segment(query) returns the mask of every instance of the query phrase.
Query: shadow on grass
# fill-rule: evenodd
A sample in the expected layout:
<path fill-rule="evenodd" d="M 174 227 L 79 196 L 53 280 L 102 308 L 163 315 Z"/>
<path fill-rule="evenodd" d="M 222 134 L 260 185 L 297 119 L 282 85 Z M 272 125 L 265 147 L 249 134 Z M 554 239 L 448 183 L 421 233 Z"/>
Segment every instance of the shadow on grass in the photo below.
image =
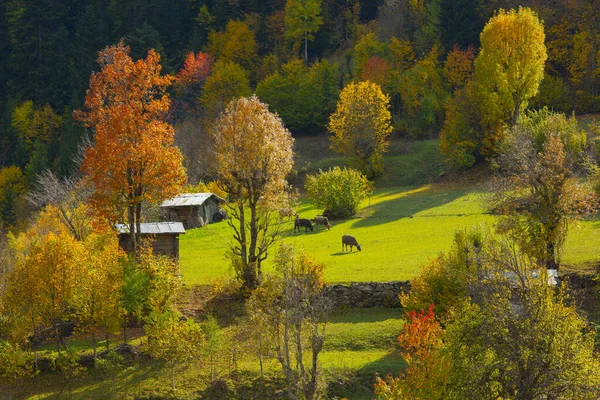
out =
<path fill-rule="evenodd" d="M 402 317 L 402 309 L 378 307 L 373 308 L 337 308 L 333 310 L 328 320 L 328 322 L 332 324 L 341 323 L 374 323 Z"/>
<path fill-rule="evenodd" d="M 401 190 L 390 192 L 384 192 L 371 199 L 376 202 L 378 197 L 390 197 L 390 200 L 384 200 L 361 210 L 362 214 L 369 214 L 353 223 L 353 228 L 370 227 L 396 221 L 403 218 L 411 218 L 416 214 L 423 211 L 441 206 L 452 202 L 459 198 L 464 196 L 471 192 L 472 188 L 461 188 L 449 190 L 442 190 L 436 187 L 429 186 L 422 188 Z"/>
<path fill-rule="evenodd" d="M 385 377 L 387 373 L 397 377 L 399 373 L 406 365 L 399 354 L 392 352 L 385 356 L 366 365 L 360 369 L 352 373 L 351 376 L 346 376 L 343 382 L 334 382 L 330 384 L 329 395 L 359 400 L 373 399 L 373 386 L 376 381 L 376 376 Z"/>
<path fill-rule="evenodd" d="M 303 227 L 298 231 L 294 231 L 294 222 L 290 222 L 288 227 L 283 228 L 279 236 L 286 237 L 295 237 L 305 235 L 316 235 L 326 233 L 329 231 L 325 228 L 319 227 L 318 229 L 313 223 L 313 232 L 309 228 L 307 232 Z M 287 221 L 283 223 L 288 224 Z"/>
<path fill-rule="evenodd" d="M 360 252 L 356 251 L 351 252 L 347 251 L 340 251 L 340 252 L 329 254 L 332 256 L 341 256 L 354 254 L 358 254 Z"/>
<path fill-rule="evenodd" d="M 398 352 L 391 352 L 383 357 L 363 366 L 363 367 L 358 370 L 358 374 L 372 374 L 376 373 L 382 376 L 389 374 L 398 375 L 398 372 L 403 370 L 406 366 L 406 363 Z"/>
<path fill-rule="evenodd" d="M 167 387 L 168 384 L 164 370 L 166 363 L 161 360 L 142 360 L 137 364 L 133 364 L 119 373 L 117 379 L 117 388 L 118 398 L 121 398 L 126 393 L 130 394 L 128 388 L 135 387 L 139 384 L 149 379 L 162 379 Z M 64 389 L 59 398 L 88 399 L 103 399 L 112 398 L 113 388 L 113 384 L 111 378 L 93 368 L 86 371 L 85 375 L 73 383 L 72 397 L 70 397 L 67 389 Z M 40 375 L 34 378 L 36 381 L 36 387 L 43 387 L 50 391 L 38 398 L 41 400 L 49 400 L 57 398 L 57 394 L 61 391 L 62 383 L 62 376 L 57 372 L 53 372 Z"/>

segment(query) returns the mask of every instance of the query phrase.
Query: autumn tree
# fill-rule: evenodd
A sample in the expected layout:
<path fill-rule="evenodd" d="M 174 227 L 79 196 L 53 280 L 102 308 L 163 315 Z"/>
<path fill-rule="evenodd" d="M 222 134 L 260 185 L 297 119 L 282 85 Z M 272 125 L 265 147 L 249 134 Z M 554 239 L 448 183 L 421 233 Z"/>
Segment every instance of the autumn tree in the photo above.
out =
<path fill-rule="evenodd" d="M 122 261 L 124 255 L 114 234 L 106 228 L 102 230 L 97 230 L 89 234 L 83 243 L 86 247 L 85 257 L 82 261 L 86 267 L 78 278 L 81 286 L 80 298 L 77 303 L 77 309 L 75 317 L 78 322 L 77 331 L 86 334 L 90 334 L 92 339 L 93 355 L 97 356 L 97 332 L 100 327 L 106 333 L 118 333 L 118 329 L 123 316 L 123 308 L 121 292 L 123 285 L 123 274 Z"/>
<path fill-rule="evenodd" d="M 369 81 L 374 83 L 380 86 L 384 91 L 389 94 L 390 92 L 391 79 L 390 68 L 388 61 L 378 56 L 372 56 L 365 64 L 362 70 L 361 80 L 365 81 Z"/>
<path fill-rule="evenodd" d="M 251 93 L 250 85 L 247 72 L 239 65 L 230 61 L 218 61 L 214 66 L 212 74 L 207 78 L 200 101 L 205 108 L 205 113 L 209 119 L 215 119 L 231 100 L 238 97 L 249 96 Z"/>
<path fill-rule="evenodd" d="M 11 125 L 16 131 L 20 138 L 24 142 L 27 155 L 29 160 L 24 170 L 29 184 L 36 183 L 37 175 L 50 166 L 56 154 L 50 154 L 51 146 L 60 144 L 63 131 L 64 116 L 58 115 L 49 104 L 37 108 L 32 101 L 26 101 L 15 108 L 12 114 Z"/>
<path fill-rule="evenodd" d="M 525 106 L 527 101 L 537 93 L 540 82 L 543 78 L 544 66 L 547 57 L 546 48 L 544 43 L 545 37 L 543 24 L 535 12 L 528 8 L 519 8 L 518 12 L 513 9 L 507 11 L 501 10 L 488 21 L 481 34 L 481 50 L 475 62 L 476 75 L 484 90 L 498 102 L 510 113 L 513 126 L 517 123 L 520 111 Z"/>
<path fill-rule="evenodd" d="M 23 216 L 24 202 L 24 197 L 26 190 L 26 182 L 20 168 L 16 166 L 11 166 L 0 169 L 0 221 L 4 227 L 9 227 L 14 226 L 18 221 L 19 217 Z"/>
<path fill-rule="evenodd" d="M 321 397 L 323 387 L 322 382 L 323 378 L 318 361 L 324 345 L 327 316 L 332 304 L 323 296 L 323 275 L 324 265 L 304 254 L 295 252 L 293 248 L 283 245 L 278 252 L 275 260 L 276 276 L 268 276 L 262 285 L 253 292 L 247 304 L 250 320 L 262 329 L 260 334 L 274 356 L 279 362 L 286 378 L 288 398 L 312 400 Z M 309 360 L 304 360 L 307 355 L 311 356 Z"/>
<path fill-rule="evenodd" d="M 458 89 L 464 88 L 469 81 L 473 78 L 475 53 L 474 48 L 470 47 L 465 50 L 461 50 L 457 45 L 447 54 L 443 69 L 444 77 L 450 86 L 451 94 Z"/>
<path fill-rule="evenodd" d="M 441 399 L 447 383 L 450 365 L 442 351 L 442 342 L 444 331 L 435 317 L 433 303 L 427 309 L 419 312 L 412 310 L 407 313 L 408 320 L 398 338 L 402 356 L 407 364 L 407 368 L 399 377 L 387 376 L 385 380 L 378 377 L 375 386 L 375 394 L 379 400 L 422 399 Z"/>
<path fill-rule="evenodd" d="M 359 39 L 354 47 L 354 53 L 353 51 L 354 61 L 353 76 L 356 78 L 360 78 L 366 65 L 372 57 L 376 56 L 382 58 L 384 58 L 386 54 L 387 48 L 386 44 L 379 41 L 374 33 L 368 33 Z"/>
<path fill-rule="evenodd" d="M 316 174 L 312 175 L 307 175 L 306 180 L 305 188 L 310 198 L 316 206 L 323 209 L 323 215 L 333 219 L 340 218 L 347 218 L 355 215 L 361 202 L 372 193 L 372 185 L 364 175 L 357 171 L 349 168 L 342 169 L 337 166 L 326 171 L 320 171 Z"/>
<path fill-rule="evenodd" d="M 590 191 L 578 181 L 577 171 L 583 160 L 586 143 L 586 133 L 578 127 L 577 121 L 573 118 L 569 119 L 562 114 L 553 114 L 546 109 L 524 115 L 522 122 L 511 129 L 495 161 L 498 167 L 491 187 L 490 206 L 504 217 L 499 222 L 498 230 L 512 232 L 518 240 L 523 249 L 536 258 L 549 269 L 559 269 L 560 255 L 570 223 L 580 215 L 592 211 L 593 204 Z"/>
<path fill-rule="evenodd" d="M 600 388 L 599 359 L 594 349 L 594 331 L 578 312 L 567 294 L 565 287 L 555 288 L 548 285 L 548 276 L 527 258 L 519 255 L 512 245 L 498 247 L 489 265 L 488 279 L 479 280 L 478 287 L 480 294 L 477 301 L 470 303 L 465 302 L 457 309 L 454 321 L 446 326 L 444 351 L 451 365 L 448 378 L 448 398 L 478 399 L 485 398 L 511 398 L 526 399 L 549 398 L 595 398 Z"/>
<path fill-rule="evenodd" d="M 200 98 L 202 94 L 202 89 L 206 80 L 212 71 L 213 62 L 211 57 L 207 53 L 199 52 L 195 54 L 193 52 L 189 52 L 185 59 L 184 64 L 175 77 L 173 84 L 178 99 L 185 111 L 189 109 L 193 110 L 198 108 Z"/>
<path fill-rule="evenodd" d="M 202 354 L 205 344 L 205 337 L 201 325 L 197 323 L 192 319 L 182 320 L 181 315 L 177 312 L 170 310 L 160 313 L 154 313 L 150 315 L 144 329 L 148 337 L 149 347 L 151 354 L 156 357 L 166 360 L 170 371 L 171 388 L 175 390 L 175 383 L 176 369 L 187 362 L 198 359 Z"/>
<path fill-rule="evenodd" d="M 470 167 L 477 163 L 493 157 L 496 153 L 501 142 L 505 135 L 504 122 L 507 115 L 493 96 L 488 95 L 481 87 L 480 83 L 475 79 L 468 82 L 464 88 L 456 90 L 453 97 L 447 101 L 445 121 L 440 134 L 440 150 L 446 162 L 456 167 Z"/>
<path fill-rule="evenodd" d="M 31 364 L 27 353 L 17 345 L 2 339 L 0 339 L 0 386 L 7 395 L 9 400 L 12 400 L 15 393 L 15 389 L 28 377 L 32 374 Z"/>
<path fill-rule="evenodd" d="M 271 111 L 277 112 L 287 126 L 292 130 L 304 130 L 324 127 L 327 123 L 329 115 L 333 112 L 339 93 L 337 82 L 337 65 L 331 64 L 326 60 L 314 63 L 310 68 L 306 67 L 302 61 L 296 60 L 283 65 L 280 72 L 274 73 L 258 84 L 256 94 L 260 99 L 269 105 Z"/>
<path fill-rule="evenodd" d="M 173 146 L 174 135 L 172 126 L 163 120 L 171 104 L 166 90 L 173 78 L 169 76 L 161 76 L 160 56 L 151 49 L 145 59 L 134 61 L 129 55 L 130 49 L 122 43 L 108 47 L 100 52 L 98 60 L 102 70 L 92 74 L 85 102 L 86 110 L 77 112 L 76 117 L 95 132 L 95 144 L 86 150 L 82 170 L 94 189 L 91 204 L 100 214 L 114 221 L 125 220 L 129 228 L 133 249 L 137 251 L 142 212 L 142 204 L 146 201 L 153 203 L 177 195 L 186 179 L 180 151 Z"/>
<path fill-rule="evenodd" d="M 444 326 L 443 343 L 430 347 L 437 358 L 423 365 L 415 371 L 435 371 L 436 366 L 447 366 L 439 380 L 388 380 L 383 384 L 379 380 L 377 388 L 382 398 L 409 398 L 420 390 L 430 390 L 423 398 L 454 398 L 469 399 L 492 398 L 511 398 L 526 399 L 566 397 L 571 398 L 593 398 L 598 391 L 600 380 L 598 365 L 600 360 L 594 350 L 593 339 L 595 333 L 578 313 L 564 286 L 555 288 L 544 266 L 522 252 L 509 235 L 482 235 L 476 230 L 458 234 L 451 253 L 443 254 L 415 280 L 410 294 L 403 296 L 402 303 L 414 310 L 435 299 L 444 304 L 441 320 Z M 427 329 L 414 340 L 402 344 L 409 352 L 414 343 L 432 343 L 439 331 Z M 425 327 L 427 318 L 423 314 L 420 325 L 410 324 L 410 333 L 417 326 Z M 410 362 L 406 374 L 410 374 L 412 367 Z"/>
<path fill-rule="evenodd" d="M 209 42 L 207 46 L 207 52 L 219 61 L 228 61 L 239 65 L 251 74 L 254 70 L 257 59 L 258 44 L 257 44 L 254 32 L 245 21 L 230 20 L 227 24 L 225 30 L 221 32 L 214 32 L 209 33 Z"/>
<path fill-rule="evenodd" d="M 330 117 L 328 128 L 332 135 L 330 139 L 331 147 L 337 152 L 350 157 L 352 163 L 369 178 L 373 178 L 382 172 L 382 156 L 387 150 L 389 143 L 388 138 L 392 131 L 391 116 L 389 109 L 389 97 L 383 94 L 379 86 L 368 81 L 356 83 L 351 82 L 342 90 L 336 110 Z"/>
<path fill-rule="evenodd" d="M 323 19 L 321 15 L 321 6 L 322 0 L 287 0 L 285 7 L 285 27 L 286 25 L 285 35 L 293 40 L 303 39 L 304 43 L 304 53 L 305 63 L 308 64 L 308 41 L 314 39 L 314 35 L 323 23 Z"/>
<path fill-rule="evenodd" d="M 77 240 L 84 240 L 91 230 L 91 224 L 92 216 L 88 207 L 83 205 L 87 200 L 90 194 L 90 190 L 76 176 L 60 179 L 48 169 L 38 176 L 37 182 L 26 197 L 29 203 L 37 209 L 42 209 L 47 206 L 53 206 L 51 209 L 57 212 L 57 216 L 62 223 L 71 233 Z"/>
<path fill-rule="evenodd" d="M 268 251 L 275 242 L 280 224 L 274 224 L 274 212 L 280 208 L 280 204 L 288 186 L 285 178 L 293 166 L 293 138 L 280 119 L 274 114 L 268 111 L 268 107 L 254 96 L 231 101 L 215 125 L 212 133 L 217 151 L 215 158 L 216 175 L 223 188 L 230 196 L 228 209 L 232 218 L 227 221 L 233 230 L 235 244 L 232 249 L 232 259 L 237 275 L 247 288 L 252 289 L 258 285 L 262 273 L 261 265 L 268 255 Z"/>
<path fill-rule="evenodd" d="M 444 86 L 442 72 L 438 61 L 439 50 L 435 47 L 422 59 L 418 61 L 400 77 L 399 90 L 403 105 L 401 125 L 412 137 L 417 138 L 434 137 L 442 127 L 444 119 L 444 107 L 448 94 Z"/>
<path fill-rule="evenodd" d="M 80 305 L 83 287 L 80 283 L 80 278 L 85 272 L 87 250 L 84 243 L 76 239 L 58 220 L 51 206 L 41 213 L 35 225 L 14 239 L 10 243 L 11 256 L 9 260 L 11 267 L 7 280 L 7 287 L 2 300 L 15 316 L 15 322 L 20 315 L 24 317 L 22 321 L 27 324 L 27 331 L 35 336 L 42 327 L 53 327 L 57 350 L 65 347 L 59 334 L 57 324 L 75 317 Z"/>

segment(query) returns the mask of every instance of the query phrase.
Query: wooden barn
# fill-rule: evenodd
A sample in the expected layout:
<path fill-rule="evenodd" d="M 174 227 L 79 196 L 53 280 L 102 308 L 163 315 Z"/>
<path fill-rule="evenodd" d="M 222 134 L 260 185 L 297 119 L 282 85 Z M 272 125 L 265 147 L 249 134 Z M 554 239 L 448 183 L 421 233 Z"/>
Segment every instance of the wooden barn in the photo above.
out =
<path fill-rule="evenodd" d="M 163 202 L 160 206 L 161 209 L 166 210 L 167 219 L 173 221 L 178 221 L 182 223 L 186 229 L 199 227 L 209 223 L 218 222 L 222 220 L 214 217 L 220 210 L 221 205 L 226 201 L 213 193 L 185 193 Z"/>
<path fill-rule="evenodd" d="M 153 250 L 154 254 L 165 255 L 171 256 L 177 258 L 179 257 L 179 234 L 185 234 L 184 225 L 180 222 L 156 222 L 154 223 L 142 223 L 140 229 L 140 239 L 142 240 L 150 238 L 153 239 Z M 119 243 L 122 249 L 129 253 L 133 251 L 130 236 L 129 226 L 125 224 L 117 224 L 116 226 L 119 236 Z"/>

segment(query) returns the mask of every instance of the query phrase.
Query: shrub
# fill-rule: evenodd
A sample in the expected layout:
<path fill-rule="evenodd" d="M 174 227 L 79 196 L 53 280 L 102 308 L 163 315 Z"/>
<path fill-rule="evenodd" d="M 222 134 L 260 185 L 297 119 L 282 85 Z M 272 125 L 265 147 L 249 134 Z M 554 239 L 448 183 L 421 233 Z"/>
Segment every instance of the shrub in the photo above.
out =
<path fill-rule="evenodd" d="M 346 218 L 355 215 L 361 201 L 369 195 L 372 191 L 372 186 L 365 176 L 355 170 L 348 168 L 341 169 L 336 167 L 327 171 L 320 171 L 316 174 L 307 176 L 305 188 L 317 206 L 324 209 L 323 214 L 330 218 Z"/>

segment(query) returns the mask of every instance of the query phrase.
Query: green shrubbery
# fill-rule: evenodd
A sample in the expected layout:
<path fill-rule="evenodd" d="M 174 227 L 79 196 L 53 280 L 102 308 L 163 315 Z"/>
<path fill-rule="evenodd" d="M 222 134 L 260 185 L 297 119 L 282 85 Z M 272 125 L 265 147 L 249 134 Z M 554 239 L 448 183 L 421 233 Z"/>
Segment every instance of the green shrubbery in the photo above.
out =
<path fill-rule="evenodd" d="M 349 168 L 343 168 L 336 167 L 327 171 L 321 171 L 314 175 L 308 175 L 305 187 L 310 197 L 318 207 L 324 208 L 323 214 L 329 218 L 347 218 L 355 214 L 361 201 L 367 197 L 372 191 L 372 185 L 363 174 L 357 171 Z"/>

